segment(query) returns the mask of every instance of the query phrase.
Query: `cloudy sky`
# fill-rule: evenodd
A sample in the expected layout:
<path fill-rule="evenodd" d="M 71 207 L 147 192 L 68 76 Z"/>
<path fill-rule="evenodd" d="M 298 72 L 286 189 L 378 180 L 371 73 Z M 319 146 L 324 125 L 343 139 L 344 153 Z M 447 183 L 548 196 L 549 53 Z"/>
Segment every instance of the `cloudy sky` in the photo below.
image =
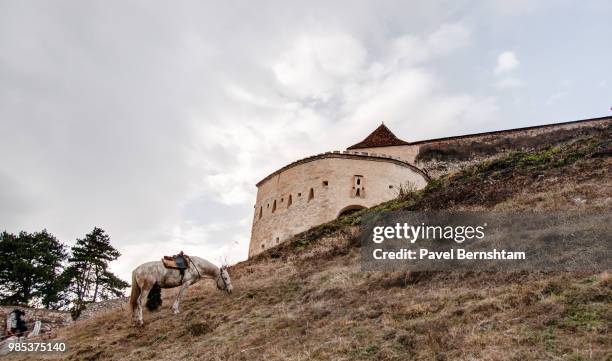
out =
<path fill-rule="evenodd" d="M 69 245 L 96 226 L 104 228 L 124 255 L 112 268 L 126 279 L 135 265 L 183 250 L 219 263 L 246 259 L 257 180 L 294 159 L 323 151 L 342 149 L 361 140 L 383 120 L 401 138 L 411 141 L 430 138 L 609 115 L 612 104 L 612 46 L 612 6 L 609 1 L 224 1 L 50 1 L 4 0 L 0 2 L 0 229 L 36 231 L 45 228 Z"/>

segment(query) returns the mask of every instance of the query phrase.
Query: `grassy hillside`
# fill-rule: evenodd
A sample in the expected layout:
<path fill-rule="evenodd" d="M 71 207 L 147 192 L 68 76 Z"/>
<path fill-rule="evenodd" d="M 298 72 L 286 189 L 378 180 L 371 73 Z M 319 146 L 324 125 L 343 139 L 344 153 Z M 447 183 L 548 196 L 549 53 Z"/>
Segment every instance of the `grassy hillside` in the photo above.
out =
<path fill-rule="evenodd" d="M 216 290 L 210 281 L 191 287 L 183 305 L 183 312 L 175 317 L 169 309 L 174 291 L 165 292 L 164 307 L 158 312 L 145 314 L 146 326 L 142 329 L 132 328 L 127 310 L 117 310 L 62 330 L 56 338 L 68 340 L 69 353 L 60 357 L 69 360 L 354 360 L 608 360 L 612 358 L 612 339 L 609 332 L 612 319 L 612 280 L 609 273 L 590 274 L 566 273 L 365 273 L 360 271 L 356 230 L 361 222 L 383 212 L 398 209 L 422 210 L 427 209 L 498 210 L 590 208 L 610 209 L 612 205 L 611 130 L 605 129 L 584 134 L 554 146 L 529 152 L 513 152 L 503 157 L 442 178 L 420 192 L 405 192 L 396 200 L 341 218 L 298 235 L 293 240 L 231 268 L 235 292 L 230 297 Z M 12 359 L 26 360 L 26 356 L 12 355 Z"/>

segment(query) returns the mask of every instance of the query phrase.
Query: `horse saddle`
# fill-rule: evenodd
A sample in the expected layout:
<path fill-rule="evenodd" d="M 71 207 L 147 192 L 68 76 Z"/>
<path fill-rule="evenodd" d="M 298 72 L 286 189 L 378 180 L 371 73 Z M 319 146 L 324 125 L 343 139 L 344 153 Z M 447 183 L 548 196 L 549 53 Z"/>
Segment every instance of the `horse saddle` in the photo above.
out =
<path fill-rule="evenodd" d="M 171 269 L 177 269 L 183 271 L 189 267 L 189 257 L 181 252 L 179 254 L 171 256 L 165 256 L 161 259 L 165 267 Z"/>

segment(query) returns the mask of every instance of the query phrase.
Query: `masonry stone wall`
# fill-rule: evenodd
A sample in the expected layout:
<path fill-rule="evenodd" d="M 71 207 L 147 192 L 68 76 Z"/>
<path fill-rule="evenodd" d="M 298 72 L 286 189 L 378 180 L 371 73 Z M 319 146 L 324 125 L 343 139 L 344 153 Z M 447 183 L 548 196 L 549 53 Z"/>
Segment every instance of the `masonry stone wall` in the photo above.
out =
<path fill-rule="evenodd" d="M 423 188 L 427 183 L 427 177 L 416 167 L 388 156 L 363 152 L 334 152 L 307 158 L 293 163 L 268 176 L 258 184 L 257 200 L 254 209 L 254 215 L 249 253 L 251 257 L 290 238 L 294 235 L 315 226 L 332 220 L 345 210 L 370 207 L 397 197 L 400 186 L 409 183 L 417 189 Z"/>
<path fill-rule="evenodd" d="M 107 300 L 94 303 L 88 303 L 85 308 L 80 314 L 78 318 L 79 321 L 89 319 L 97 316 L 104 313 L 121 308 L 128 310 L 128 304 L 129 298 L 125 297 Z"/>
<path fill-rule="evenodd" d="M 420 145 L 406 145 L 392 146 L 378 147 L 358 149 L 362 151 L 370 153 L 374 153 L 378 152 L 391 155 L 399 158 L 411 164 L 415 164 L 415 160 L 419 152 Z"/>
<path fill-rule="evenodd" d="M 586 127 L 602 127 L 610 125 L 612 121 L 612 117 L 605 117 L 588 120 L 521 128 L 461 136 L 457 136 L 416 142 L 413 142 L 407 145 L 367 148 L 359 149 L 359 151 L 370 152 L 378 152 L 387 154 L 398 157 L 421 168 L 426 166 L 425 162 L 419 161 L 418 156 L 423 147 L 442 147 L 450 145 L 468 145 L 475 142 L 484 143 L 489 143 L 504 139 L 511 140 L 522 137 L 527 137 L 536 138 L 540 135 L 561 130 L 568 130 Z"/>
<path fill-rule="evenodd" d="M 16 309 L 22 310 L 25 314 L 22 318 L 28 328 L 28 332 L 32 331 L 35 321 L 42 321 L 41 334 L 46 334 L 55 329 L 66 326 L 73 323 L 73 322 L 70 312 L 44 309 L 39 309 L 17 306 L 0 306 L 0 327 L 1 325 L 0 334 L 0 338 L 6 335 L 6 320 L 9 313 Z"/>
<path fill-rule="evenodd" d="M 72 318 L 71 313 L 67 311 L 34 308 L 18 306 L 0 306 L 0 338 L 6 336 L 6 320 L 9 313 L 16 309 L 22 310 L 25 314 L 21 319 L 25 322 L 29 332 L 33 329 L 34 323 L 37 321 L 42 321 L 41 334 L 45 335 L 56 329 L 67 326 L 75 322 Z M 85 309 L 82 311 L 77 320 L 79 321 L 92 318 L 109 311 L 121 308 L 127 309 L 128 298 L 124 297 L 92 303 L 87 304 Z"/>

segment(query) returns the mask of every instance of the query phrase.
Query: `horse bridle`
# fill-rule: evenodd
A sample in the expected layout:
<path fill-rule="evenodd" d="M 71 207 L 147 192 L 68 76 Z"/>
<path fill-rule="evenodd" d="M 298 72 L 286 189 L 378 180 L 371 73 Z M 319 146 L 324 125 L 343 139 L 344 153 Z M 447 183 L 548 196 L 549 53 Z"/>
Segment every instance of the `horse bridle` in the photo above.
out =
<path fill-rule="evenodd" d="M 224 285 L 224 290 L 228 290 L 227 282 L 223 276 L 223 266 L 219 268 L 220 274 L 219 272 L 219 276 L 222 280 Z M 190 268 L 192 266 L 193 266 L 198 274 L 198 279 L 202 278 L 201 277 L 201 275 L 196 265 L 189 259 Z"/>

